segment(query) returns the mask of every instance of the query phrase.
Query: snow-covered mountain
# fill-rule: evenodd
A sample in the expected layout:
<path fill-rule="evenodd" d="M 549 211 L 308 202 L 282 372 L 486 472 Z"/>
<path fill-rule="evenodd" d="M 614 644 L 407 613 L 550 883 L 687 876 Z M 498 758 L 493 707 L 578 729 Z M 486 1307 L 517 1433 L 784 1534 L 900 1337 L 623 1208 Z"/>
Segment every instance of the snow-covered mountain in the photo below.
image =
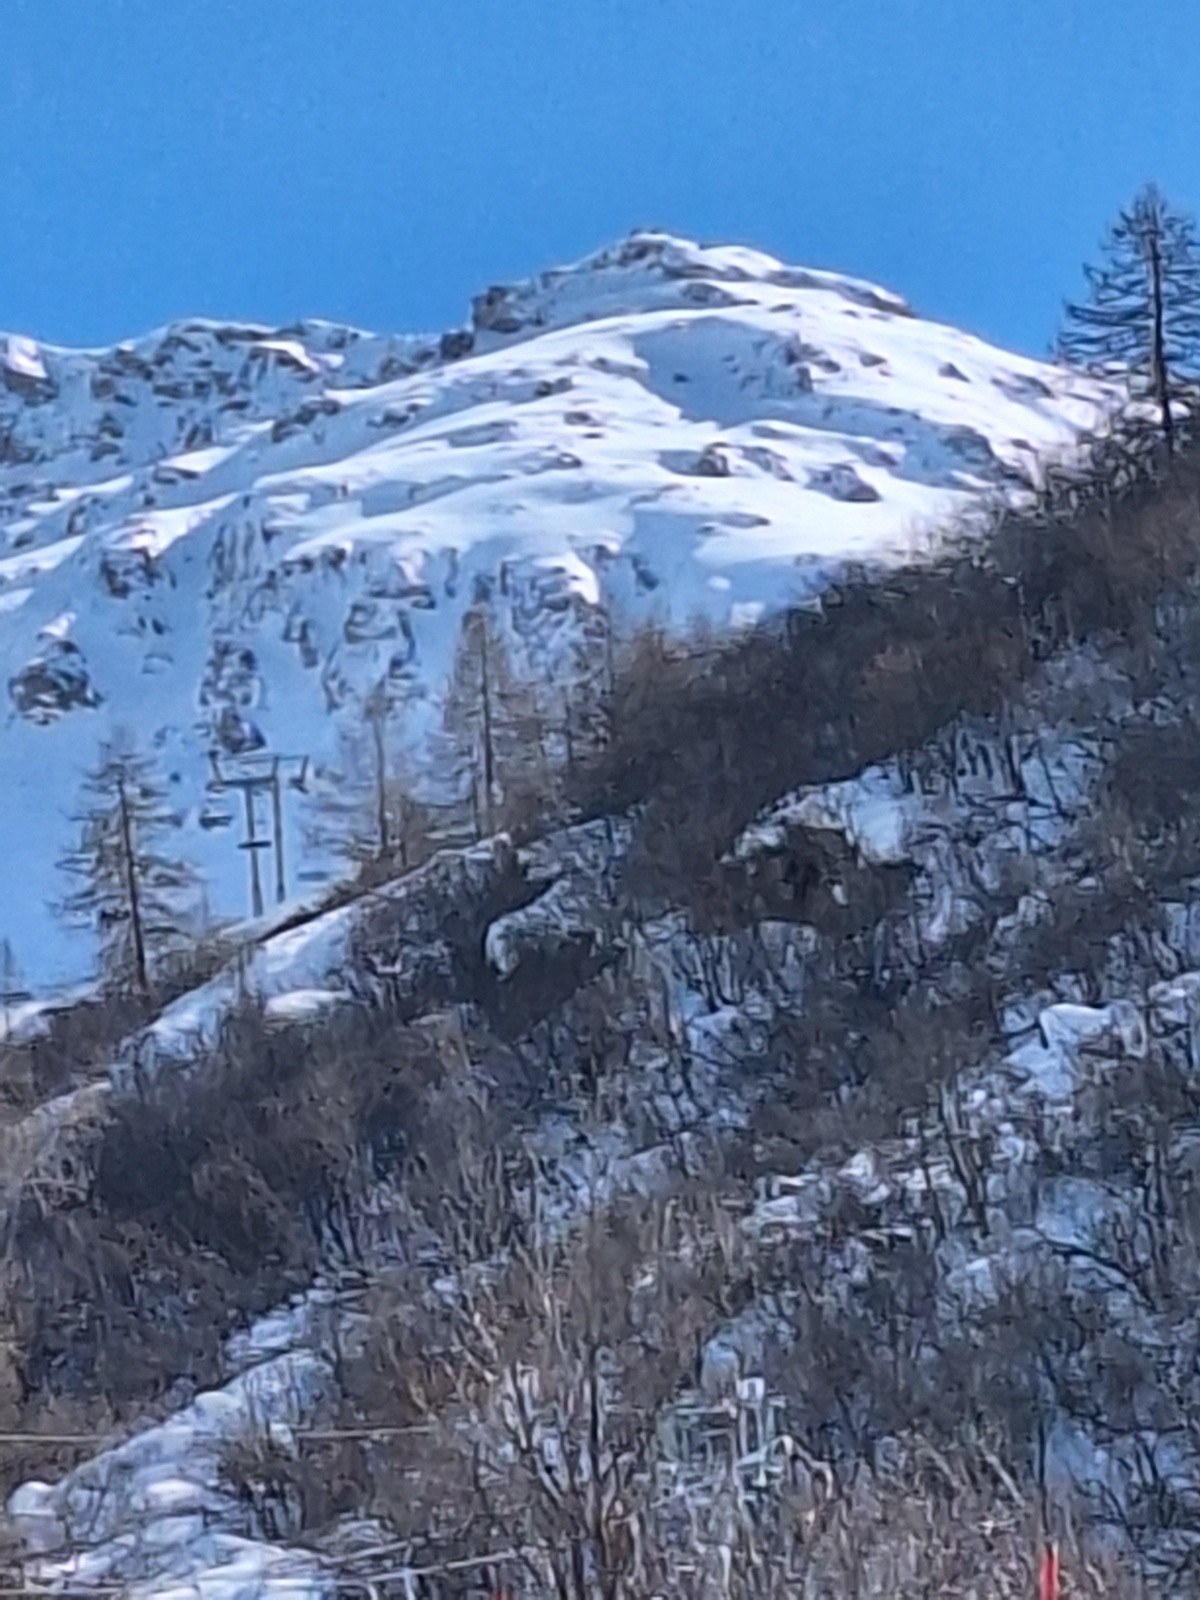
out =
<path fill-rule="evenodd" d="M 210 751 L 258 748 L 326 760 L 367 692 L 385 678 L 404 688 L 414 749 L 432 725 L 465 608 L 485 593 L 529 672 L 561 673 L 582 628 L 603 607 L 621 628 L 651 616 L 681 630 L 700 617 L 728 629 L 818 593 L 846 563 L 911 560 L 966 507 L 1028 489 L 1052 459 L 1072 455 L 1112 399 L 1100 384 L 917 317 L 897 296 L 852 278 L 788 267 L 758 252 L 641 233 L 577 264 L 476 298 L 470 326 L 433 338 L 379 336 L 315 321 L 284 328 L 185 322 L 108 350 L 62 351 L 14 334 L 0 340 L 0 845 L 6 865 L 0 928 L 35 983 L 63 982 L 88 968 L 88 942 L 63 930 L 53 910 L 76 786 L 103 736 L 124 725 L 157 751 L 217 914 L 243 912 L 246 874 L 231 831 L 203 828 Z"/>

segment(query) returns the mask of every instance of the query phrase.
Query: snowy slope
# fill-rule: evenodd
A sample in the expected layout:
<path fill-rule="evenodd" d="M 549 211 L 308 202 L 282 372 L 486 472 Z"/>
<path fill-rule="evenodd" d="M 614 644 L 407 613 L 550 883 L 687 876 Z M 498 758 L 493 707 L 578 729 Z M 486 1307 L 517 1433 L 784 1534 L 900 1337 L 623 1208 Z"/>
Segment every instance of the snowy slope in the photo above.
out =
<path fill-rule="evenodd" d="M 785 267 L 762 254 L 642 234 L 573 266 L 477 298 L 470 327 L 438 338 L 382 338 L 313 321 L 282 330 L 195 322 L 104 351 L 64 351 L 0 335 L 0 847 L 13 870 L 0 896 L 0 929 L 37 985 L 77 978 L 91 961 L 86 939 L 64 933 L 52 910 L 78 777 L 109 730 L 128 725 L 157 749 L 217 914 L 245 911 L 244 863 L 232 828 L 204 829 L 209 750 L 258 747 L 327 761 L 365 693 L 385 677 L 406 696 L 414 748 L 432 724 L 464 608 L 486 591 L 529 671 L 560 674 L 591 614 L 605 606 L 621 626 L 652 615 L 679 629 L 700 617 L 734 628 L 820 590 L 845 562 L 905 560 L 963 508 L 1028 487 L 1049 460 L 1072 454 L 1111 399 L 1098 384 L 918 318 L 896 296 L 853 279 Z"/>

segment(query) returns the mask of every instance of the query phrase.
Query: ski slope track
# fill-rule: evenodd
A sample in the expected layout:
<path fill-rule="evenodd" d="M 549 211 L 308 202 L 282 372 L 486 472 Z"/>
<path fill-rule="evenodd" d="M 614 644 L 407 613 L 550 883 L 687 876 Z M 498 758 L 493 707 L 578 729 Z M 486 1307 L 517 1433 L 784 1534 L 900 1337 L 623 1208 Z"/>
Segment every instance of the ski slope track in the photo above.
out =
<path fill-rule="evenodd" d="M 476 298 L 470 326 L 437 337 L 379 336 L 314 320 L 278 330 L 232 323 L 184 322 L 108 350 L 68 351 L 0 335 L 0 847 L 21 869 L 0 894 L 0 927 L 35 987 L 79 980 L 93 962 L 87 938 L 64 929 L 54 911 L 76 788 L 102 740 L 124 726 L 157 754 L 183 822 L 181 848 L 202 872 L 215 915 L 245 912 L 245 866 L 232 827 L 204 827 L 210 752 L 265 749 L 331 764 L 367 693 L 386 680 L 406 702 L 405 736 L 417 756 L 435 722 L 465 607 L 487 595 L 523 669 L 560 682 L 597 607 L 621 630 L 652 617 L 679 631 L 703 618 L 720 630 L 746 627 L 790 604 L 813 601 L 847 563 L 898 563 L 929 552 L 965 510 L 1029 492 L 1051 461 L 1071 457 L 1114 402 L 1115 392 L 1072 371 L 1010 354 L 957 330 L 920 319 L 895 295 L 852 278 L 788 267 L 748 248 L 708 247 L 644 232 L 577 264 Z M 300 862 L 299 820 L 289 808 L 290 860 Z"/>

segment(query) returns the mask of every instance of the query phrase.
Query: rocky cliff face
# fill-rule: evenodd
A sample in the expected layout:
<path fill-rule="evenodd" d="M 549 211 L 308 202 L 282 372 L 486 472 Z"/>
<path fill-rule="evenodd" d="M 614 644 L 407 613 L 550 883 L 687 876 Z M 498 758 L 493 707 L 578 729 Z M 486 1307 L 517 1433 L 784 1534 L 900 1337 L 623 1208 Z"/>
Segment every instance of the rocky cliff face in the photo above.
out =
<path fill-rule="evenodd" d="M 382 688 L 397 703 L 404 762 L 421 770 L 465 608 L 483 599 L 529 677 L 561 688 L 602 618 L 620 634 L 653 617 L 679 633 L 701 620 L 731 631 L 818 594 L 850 564 L 903 562 L 980 504 L 1024 494 L 1054 460 L 1073 456 L 1112 398 L 1100 385 L 920 319 L 896 295 L 849 278 L 785 266 L 757 252 L 642 234 L 580 263 L 477 298 L 470 326 L 438 338 L 382 337 L 315 322 L 283 329 L 187 322 L 106 351 L 60 351 L 16 335 L 0 340 L 0 844 L 23 861 L 24 894 L 0 904 L 0 924 L 35 983 L 78 975 L 91 959 L 44 908 L 62 892 L 56 870 L 77 780 L 103 737 L 126 725 L 157 752 L 183 823 L 182 849 L 202 868 L 215 914 L 244 910 L 244 866 L 227 833 L 202 827 L 209 754 L 268 750 L 330 763 L 367 695 Z"/>

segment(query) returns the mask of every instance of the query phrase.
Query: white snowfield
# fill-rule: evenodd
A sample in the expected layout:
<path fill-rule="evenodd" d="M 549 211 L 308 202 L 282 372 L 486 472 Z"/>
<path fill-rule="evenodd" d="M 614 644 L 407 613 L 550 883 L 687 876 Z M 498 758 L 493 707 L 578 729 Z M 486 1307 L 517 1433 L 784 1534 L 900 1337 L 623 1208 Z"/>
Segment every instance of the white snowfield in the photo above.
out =
<path fill-rule="evenodd" d="M 968 507 L 1024 491 L 1054 458 L 1071 456 L 1114 395 L 1080 374 L 1004 352 L 960 331 L 919 319 L 894 295 L 847 277 L 786 267 L 762 253 L 641 233 L 580 263 L 477 298 L 471 327 L 438 338 L 385 338 L 313 321 L 284 329 L 188 322 L 108 350 L 68 351 L 0 335 L 0 843 L 20 871 L 0 891 L 0 929 L 37 985 L 76 979 L 91 965 L 87 939 L 64 932 L 53 911 L 76 786 L 102 738 L 125 725 L 159 756 L 215 914 L 239 915 L 247 897 L 239 820 L 201 828 L 210 750 L 264 749 L 330 761 L 367 691 L 386 680 L 407 703 L 404 738 L 416 752 L 435 718 L 465 606 L 486 591 L 525 668 L 561 685 L 594 609 L 605 607 L 619 630 L 651 616 L 681 630 L 700 617 L 728 629 L 817 594 L 846 563 L 911 559 Z M 289 793 L 290 861 L 300 855 L 296 798 Z"/>

